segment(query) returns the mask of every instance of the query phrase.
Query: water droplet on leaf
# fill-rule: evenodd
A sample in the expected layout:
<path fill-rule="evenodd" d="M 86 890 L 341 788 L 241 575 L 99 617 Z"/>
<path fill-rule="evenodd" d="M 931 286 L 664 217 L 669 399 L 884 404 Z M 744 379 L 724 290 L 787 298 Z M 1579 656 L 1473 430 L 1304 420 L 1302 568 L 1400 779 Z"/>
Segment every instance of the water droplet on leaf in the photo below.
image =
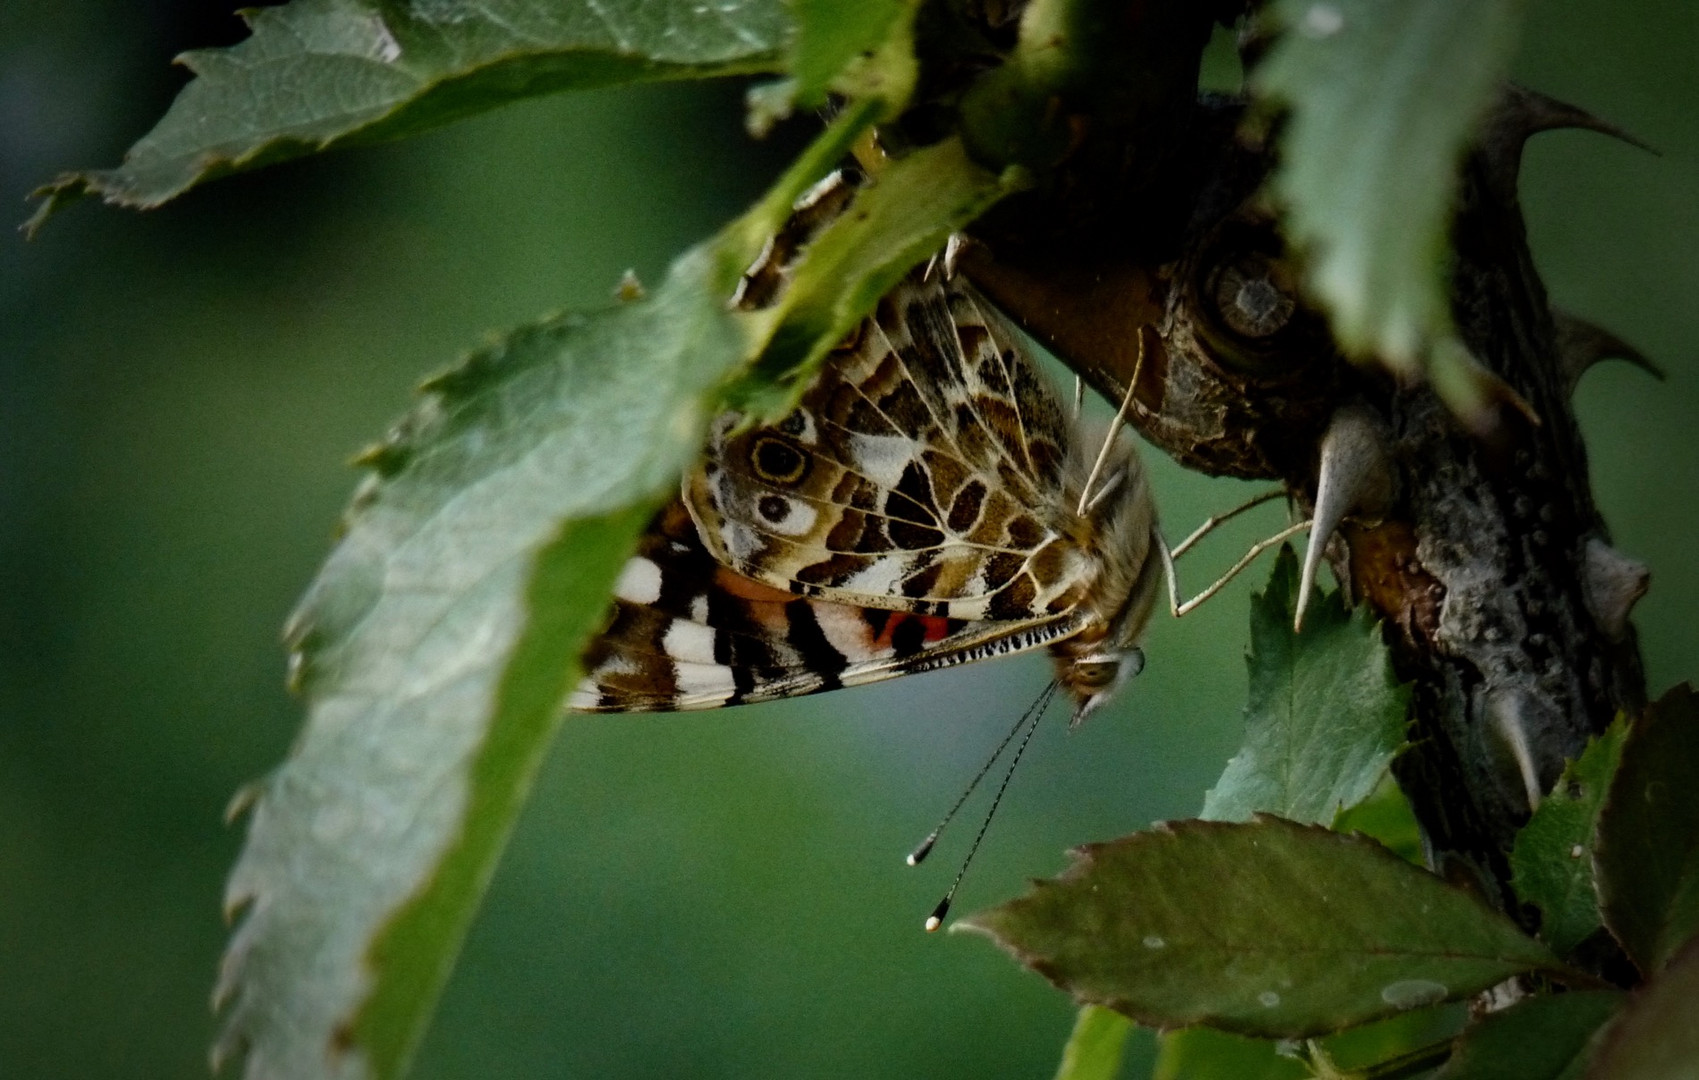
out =
<path fill-rule="evenodd" d="M 1407 1010 L 1435 1003 L 1445 999 L 1450 991 L 1443 985 L 1426 979 L 1412 979 L 1393 982 L 1384 987 L 1381 992 L 1382 1000 L 1397 1009 Z"/>

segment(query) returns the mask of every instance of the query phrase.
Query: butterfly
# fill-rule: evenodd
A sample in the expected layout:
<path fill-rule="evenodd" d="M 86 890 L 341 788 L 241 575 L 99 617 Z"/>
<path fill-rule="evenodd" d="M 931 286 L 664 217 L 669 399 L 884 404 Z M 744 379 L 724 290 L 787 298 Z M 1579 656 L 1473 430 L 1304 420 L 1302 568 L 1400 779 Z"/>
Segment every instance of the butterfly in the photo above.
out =
<path fill-rule="evenodd" d="M 734 411 L 715 418 L 701 461 L 684 476 L 679 495 L 657 515 L 617 580 L 605 630 L 591 645 L 570 707 L 589 712 L 693 710 L 791 697 L 1047 647 L 1055 662 L 1057 683 L 1073 697 L 1075 724 L 1106 701 L 1144 664 L 1138 644 L 1158 596 L 1165 553 L 1145 472 L 1117 422 L 1109 438 L 1094 437 L 1064 407 L 1012 328 L 965 280 L 929 269 L 909 274 L 831 354 L 794 409 L 775 424 L 753 424 Z"/>

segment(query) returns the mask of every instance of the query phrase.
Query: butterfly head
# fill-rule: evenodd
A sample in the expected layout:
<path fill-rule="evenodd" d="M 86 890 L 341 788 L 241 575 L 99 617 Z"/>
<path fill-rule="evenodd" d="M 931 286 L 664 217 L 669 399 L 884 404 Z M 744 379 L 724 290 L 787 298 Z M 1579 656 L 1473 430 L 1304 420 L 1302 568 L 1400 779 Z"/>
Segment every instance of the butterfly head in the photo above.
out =
<path fill-rule="evenodd" d="M 1113 697 L 1126 682 L 1141 672 L 1145 663 L 1143 652 L 1136 645 L 1123 648 L 1102 649 L 1072 658 L 1059 671 L 1059 681 L 1075 698 L 1076 703 L 1071 722 L 1074 727 L 1080 724 L 1094 711 Z"/>

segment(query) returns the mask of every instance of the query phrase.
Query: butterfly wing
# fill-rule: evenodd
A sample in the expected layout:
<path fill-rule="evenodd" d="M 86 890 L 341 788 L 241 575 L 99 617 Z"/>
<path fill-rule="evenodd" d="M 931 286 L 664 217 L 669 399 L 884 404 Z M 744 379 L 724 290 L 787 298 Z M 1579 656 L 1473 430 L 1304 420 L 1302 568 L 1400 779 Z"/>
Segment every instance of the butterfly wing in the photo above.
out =
<path fill-rule="evenodd" d="M 585 656 L 586 675 L 570 700 L 571 709 L 596 712 L 693 710 L 807 694 L 1041 647 L 1077 632 L 1074 615 L 1015 623 L 975 621 L 834 603 L 781 591 L 728 570 L 703 546 L 696 526 L 681 500 L 673 502 L 655 521 L 619 580 L 608 627 Z"/>
<path fill-rule="evenodd" d="M 1017 622 L 1054 619 L 1077 605 L 1094 565 L 1081 541 L 1066 478 L 1073 437 L 1055 396 L 1002 321 L 963 282 L 911 277 L 881 300 L 878 310 L 831 357 L 794 412 L 776 425 L 745 427 L 734 413 L 716 422 L 703 464 L 686 479 L 683 497 L 717 563 L 776 590 L 857 608 L 881 608 L 955 620 Z"/>

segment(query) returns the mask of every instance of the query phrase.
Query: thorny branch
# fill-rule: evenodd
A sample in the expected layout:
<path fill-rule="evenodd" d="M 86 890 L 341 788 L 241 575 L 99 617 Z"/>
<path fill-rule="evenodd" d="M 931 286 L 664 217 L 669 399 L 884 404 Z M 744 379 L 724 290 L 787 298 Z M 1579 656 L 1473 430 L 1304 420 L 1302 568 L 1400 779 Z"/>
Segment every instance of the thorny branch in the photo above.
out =
<path fill-rule="evenodd" d="M 1073 157 L 1037 190 L 1006 202 L 981 221 L 957 265 L 1111 401 L 1125 396 L 1142 328 L 1155 328 L 1128 416 L 1147 438 L 1186 466 L 1206 473 L 1278 480 L 1316 525 L 1306 577 L 1324 555 L 1351 597 L 1382 615 L 1399 674 L 1414 686 L 1413 748 L 1396 765 L 1438 871 L 1510 909 L 1508 853 L 1516 831 L 1592 734 L 1644 704 L 1644 679 L 1629 611 L 1648 585 L 1646 569 L 1614 549 L 1594 503 L 1570 394 L 1587 366 L 1609 356 L 1646 363 L 1607 333 L 1551 309 L 1527 248 L 1515 187 L 1523 143 L 1534 133 L 1558 127 L 1610 128 L 1580 111 L 1521 88 L 1507 87 L 1462 171 L 1450 269 L 1453 315 L 1492 403 L 1489 426 L 1467 431 L 1426 385 L 1401 385 L 1383 372 L 1349 363 L 1334 349 L 1323 320 L 1300 296 L 1297 260 L 1282 245 L 1274 209 L 1260 193 L 1273 150 L 1248 130 L 1237 101 L 1151 99 L 1173 114 L 1094 128 Z M 1118 141 L 1153 130 L 1169 136 L 1159 144 Z"/>

